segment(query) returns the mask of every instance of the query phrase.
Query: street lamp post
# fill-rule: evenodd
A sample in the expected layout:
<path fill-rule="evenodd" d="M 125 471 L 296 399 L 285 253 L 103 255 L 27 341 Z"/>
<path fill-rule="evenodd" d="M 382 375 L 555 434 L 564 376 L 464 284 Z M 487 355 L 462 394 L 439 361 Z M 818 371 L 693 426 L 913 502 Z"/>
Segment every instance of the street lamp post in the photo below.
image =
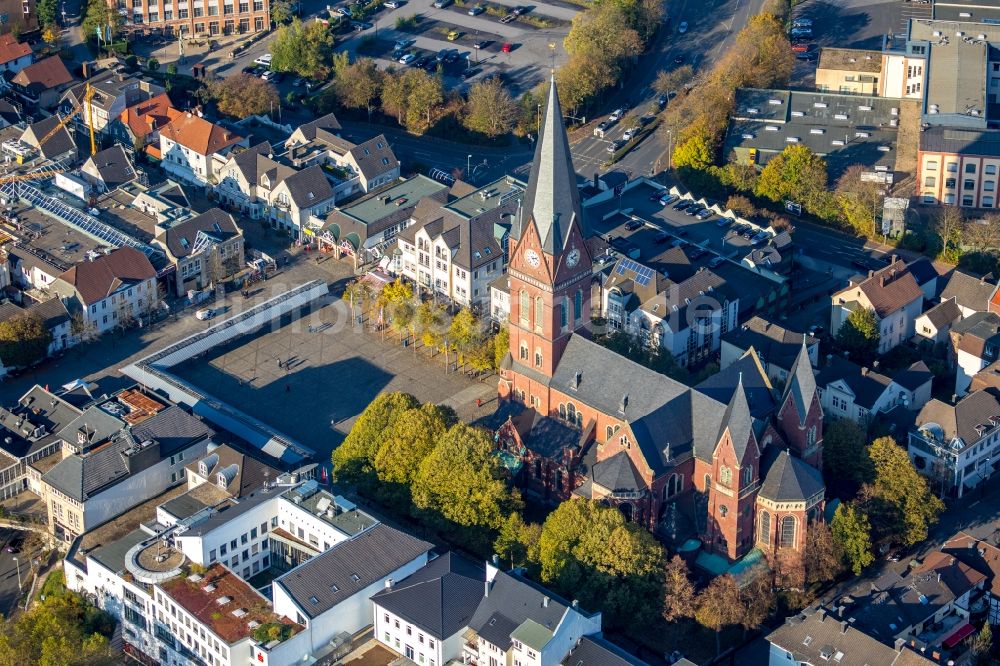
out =
<path fill-rule="evenodd" d="M 13 557 L 16 567 L 19 592 L 23 591 L 22 581 L 21 580 L 19 568 L 19 560 L 17 557 Z"/>
<path fill-rule="evenodd" d="M 668 128 L 667 130 L 668 138 L 668 152 L 667 150 L 668 163 L 667 170 L 670 171 L 672 167 L 672 129 Z"/>
<path fill-rule="evenodd" d="M 471 159 L 472 155 L 468 153 L 467 158 L 467 165 L 466 176 L 467 180 L 471 178 Z M 471 180 L 468 181 L 471 182 Z"/>

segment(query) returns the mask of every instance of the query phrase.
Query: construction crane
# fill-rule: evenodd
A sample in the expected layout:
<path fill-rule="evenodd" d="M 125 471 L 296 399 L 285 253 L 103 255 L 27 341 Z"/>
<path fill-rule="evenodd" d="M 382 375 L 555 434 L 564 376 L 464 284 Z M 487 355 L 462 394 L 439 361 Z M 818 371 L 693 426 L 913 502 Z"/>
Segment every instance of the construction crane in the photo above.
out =
<path fill-rule="evenodd" d="M 97 153 L 93 117 L 92 100 L 96 91 L 88 81 L 85 85 L 85 91 L 83 99 L 75 104 L 68 114 L 60 119 L 58 123 L 39 140 L 36 148 L 40 150 L 41 146 L 56 135 L 62 129 L 79 113 L 85 109 L 87 123 L 89 131 L 91 148 L 91 156 Z M 5 182 L 2 178 L 0 183 Z"/>

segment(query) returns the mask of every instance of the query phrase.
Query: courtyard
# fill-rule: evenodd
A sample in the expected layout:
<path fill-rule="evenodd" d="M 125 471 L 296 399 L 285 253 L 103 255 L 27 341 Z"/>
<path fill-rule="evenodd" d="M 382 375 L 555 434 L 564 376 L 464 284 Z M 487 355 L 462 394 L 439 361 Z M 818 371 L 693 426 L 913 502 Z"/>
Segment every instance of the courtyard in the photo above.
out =
<path fill-rule="evenodd" d="M 344 303 L 336 299 L 297 321 L 283 321 L 281 325 L 241 337 L 173 367 L 170 371 L 208 393 L 261 420 L 316 451 L 318 461 L 324 461 L 345 436 L 355 420 L 376 395 L 384 391 L 408 392 L 421 401 L 452 406 L 463 420 L 473 421 L 495 410 L 496 390 L 495 378 L 473 379 L 460 372 L 448 372 L 439 357 L 430 358 L 428 350 L 402 346 L 392 335 L 383 336 L 351 324 Z"/>

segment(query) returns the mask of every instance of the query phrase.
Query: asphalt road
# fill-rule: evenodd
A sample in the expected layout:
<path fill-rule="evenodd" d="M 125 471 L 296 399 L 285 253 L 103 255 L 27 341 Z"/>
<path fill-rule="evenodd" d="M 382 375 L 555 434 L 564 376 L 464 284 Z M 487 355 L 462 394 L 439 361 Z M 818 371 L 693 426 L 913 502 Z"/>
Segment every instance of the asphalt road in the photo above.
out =
<path fill-rule="evenodd" d="M 8 553 L 5 549 L 8 544 L 17 534 L 26 538 L 28 533 L 16 530 L 0 529 L 0 573 L 0 611 L 5 617 L 9 617 L 20 596 L 18 581 L 18 567 L 20 571 L 20 579 L 25 592 L 31 583 L 30 567 L 29 563 L 32 557 L 37 557 L 40 552 L 28 553 L 24 552 Z M 20 562 L 14 561 L 15 556 Z"/>

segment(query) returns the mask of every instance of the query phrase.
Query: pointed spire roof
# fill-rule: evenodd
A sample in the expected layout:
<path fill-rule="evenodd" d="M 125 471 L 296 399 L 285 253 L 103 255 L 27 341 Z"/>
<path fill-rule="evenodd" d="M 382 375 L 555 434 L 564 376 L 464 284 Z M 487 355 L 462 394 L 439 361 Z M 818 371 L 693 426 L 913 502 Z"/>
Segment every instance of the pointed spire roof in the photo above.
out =
<path fill-rule="evenodd" d="M 720 427 L 717 442 L 721 441 L 723 436 L 728 428 L 738 460 L 742 460 L 748 443 L 753 435 L 753 420 L 742 379 L 742 373 L 740 373 L 738 384 L 723 416 Z"/>
<path fill-rule="evenodd" d="M 582 222 L 582 210 L 576 176 L 557 92 L 555 79 L 553 75 L 538 138 L 527 189 L 519 212 L 520 234 L 533 219 L 544 252 L 553 255 L 563 250 L 574 217 Z"/>
<path fill-rule="evenodd" d="M 825 486 L 819 471 L 798 458 L 791 456 L 787 449 L 782 449 L 772 461 L 764 477 L 764 481 L 761 488 L 760 496 L 773 501 L 802 501 L 810 498 L 823 490 Z"/>
<path fill-rule="evenodd" d="M 791 369 L 782 402 L 786 402 L 790 396 L 794 400 L 800 426 L 804 424 L 812 401 L 817 392 L 816 380 L 809 355 L 806 336 L 803 335 L 802 346 Z"/>

